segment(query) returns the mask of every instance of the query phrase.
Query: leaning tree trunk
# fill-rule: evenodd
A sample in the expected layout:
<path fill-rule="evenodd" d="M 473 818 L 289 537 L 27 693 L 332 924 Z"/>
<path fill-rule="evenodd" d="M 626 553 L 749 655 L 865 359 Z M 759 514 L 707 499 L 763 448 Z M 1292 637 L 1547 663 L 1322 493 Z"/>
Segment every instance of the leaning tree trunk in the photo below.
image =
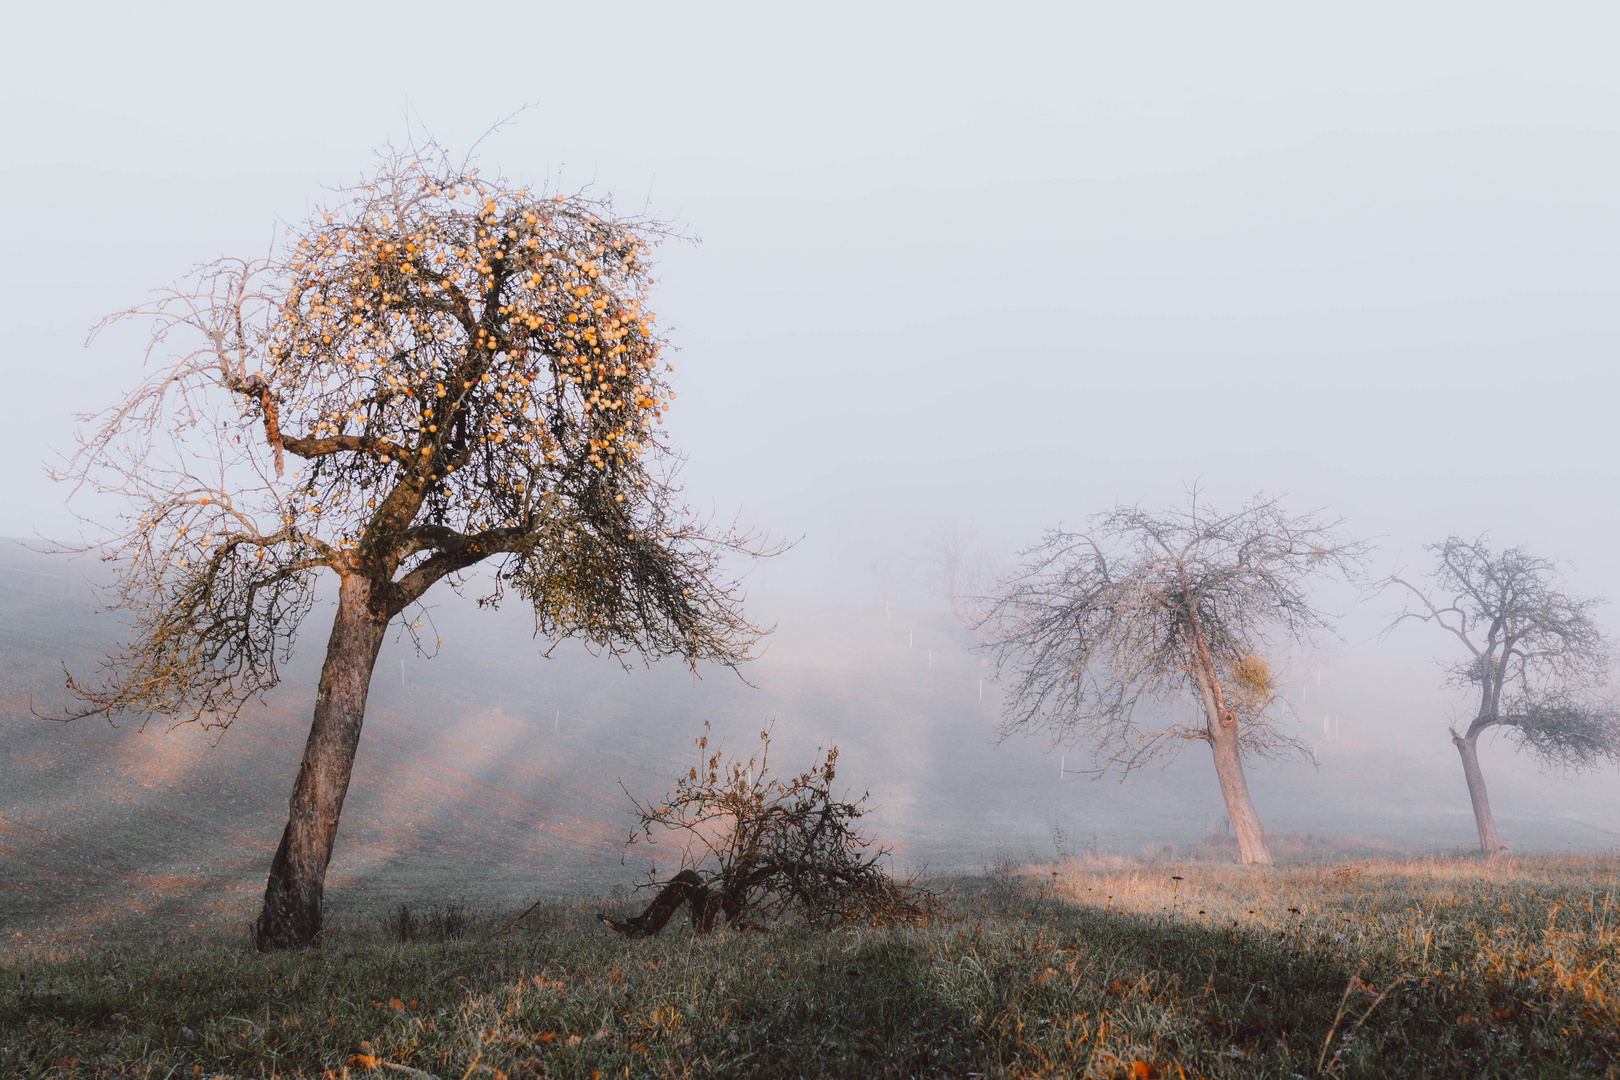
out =
<path fill-rule="evenodd" d="M 256 946 L 262 951 L 311 946 L 321 928 L 324 881 L 361 731 L 370 680 L 388 620 L 373 617 L 369 609 L 370 583 L 358 573 L 347 573 L 341 581 L 337 611 L 318 688 L 313 721 L 290 800 L 288 822 L 270 870 L 261 913 L 255 925 Z"/>
<path fill-rule="evenodd" d="M 1498 836 L 1477 754 L 1478 730 L 1470 730 L 1467 735 L 1458 735 L 1453 731 L 1452 739 L 1460 754 L 1471 800 L 1482 851 L 1489 856 L 1503 850 Z"/>
<path fill-rule="evenodd" d="M 664 887 L 641 915 L 626 921 L 615 920 L 604 914 L 598 914 L 598 919 L 619 933 L 629 937 L 647 937 L 656 935 L 684 902 L 689 904 L 691 923 L 699 932 L 706 933 L 712 929 L 720 905 L 713 902 L 712 892 L 695 871 L 688 869 L 680 872 Z"/>
<path fill-rule="evenodd" d="M 1229 819 L 1239 846 L 1240 861 L 1245 864 L 1273 864 L 1273 858 L 1261 822 L 1251 799 L 1239 749 L 1238 728 L 1235 717 L 1228 711 L 1221 722 L 1209 724 L 1211 746 L 1217 774 Z"/>
<path fill-rule="evenodd" d="M 1227 706 L 1201 627 L 1196 619 L 1193 623 L 1194 643 L 1191 672 L 1203 703 L 1206 715 L 1206 731 L 1228 816 L 1238 843 L 1240 860 L 1245 865 L 1270 864 L 1274 861 L 1257 812 L 1250 796 L 1242 761 L 1237 717 Z"/>

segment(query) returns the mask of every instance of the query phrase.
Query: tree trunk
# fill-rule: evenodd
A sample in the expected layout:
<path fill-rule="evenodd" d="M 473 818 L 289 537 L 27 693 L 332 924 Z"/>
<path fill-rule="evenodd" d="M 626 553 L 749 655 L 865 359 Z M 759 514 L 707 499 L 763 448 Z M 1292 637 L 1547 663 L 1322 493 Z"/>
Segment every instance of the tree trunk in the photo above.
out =
<path fill-rule="evenodd" d="M 1478 731 L 1472 731 L 1465 736 L 1459 736 L 1454 731 L 1452 737 L 1461 757 L 1477 827 L 1482 851 L 1489 856 L 1503 850 L 1498 836 L 1477 754 Z"/>
<path fill-rule="evenodd" d="M 624 922 L 614 920 L 604 914 L 598 914 L 598 919 L 622 935 L 635 938 L 654 936 L 661 930 L 683 903 L 689 903 L 691 923 L 700 932 L 706 933 L 712 930 L 718 905 L 714 903 L 710 890 L 697 873 L 691 870 L 683 870 L 665 886 L 641 915 Z"/>
<path fill-rule="evenodd" d="M 1238 744 L 1238 727 L 1233 719 L 1210 725 L 1210 741 L 1216 770 L 1229 819 L 1239 846 L 1240 861 L 1244 864 L 1272 864 L 1274 860 L 1248 789 Z"/>
<path fill-rule="evenodd" d="M 1229 819 L 1239 846 L 1240 862 L 1245 865 L 1270 864 L 1274 861 L 1261 823 L 1250 796 L 1242 763 L 1237 718 L 1226 705 L 1223 692 L 1198 619 L 1194 617 L 1191 621 L 1194 633 L 1191 673 L 1204 705 L 1206 716 L 1206 730 Z"/>
<path fill-rule="evenodd" d="M 338 607 L 319 684 L 311 729 L 289 803 L 289 820 L 269 872 L 261 914 L 255 924 L 256 945 L 261 951 L 311 946 L 321 929 L 324 880 L 357 749 L 372 672 L 388 623 L 369 612 L 370 581 L 353 572 L 342 577 Z"/>

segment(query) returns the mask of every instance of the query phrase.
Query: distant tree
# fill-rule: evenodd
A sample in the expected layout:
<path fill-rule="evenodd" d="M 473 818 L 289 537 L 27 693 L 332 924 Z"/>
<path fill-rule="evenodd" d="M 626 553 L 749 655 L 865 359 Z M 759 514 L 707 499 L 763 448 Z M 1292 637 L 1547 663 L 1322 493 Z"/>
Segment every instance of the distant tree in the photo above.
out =
<path fill-rule="evenodd" d="M 509 590 L 533 608 L 537 635 L 580 638 L 606 652 L 740 665 L 761 633 L 741 616 L 736 582 L 722 571 L 728 553 L 760 554 L 750 537 L 711 530 L 685 513 L 666 468 L 671 450 L 655 430 L 674 396 L 663 379 L 662 338 L 646 305 L 649 247 L 665 236 L 656 222 L 616 215 L 609 203 L 516 187 L 432 149 L 387 155 L 373 175 L 298 228 L 266 259 L 212 263 L 149 303 L 110 318 L 147 320 L 154 373 L 114 408 L 82 418 L 91 426 L 58 477 L 131 506 L 96 544 L 120 575 L 111 606 L 128 614 L 129 635 L 96 681 L 67 680 L 80 703 L 74 712 L 227 726 L 247 701 L 276 685 L 321 570 L 337 576 L 337 605 L 304 754 L 255 930 L 260 949 L 307 946 L 321 929 L 324 881 L 361 731 L 373 665 L 390 626 L 415 633 L 404 613 L 440 580 L 461 587 L 473 566 L 489 564 L 495 581 L 479 605 L 497 605 Z"/>
<path fill-rule="evenodd" d="M 877 587 L 885 609 L 886 621 L 890 616 L 890 604 L 892 593 L 908 576 L 912 568 L 911 561 L 891 550 L 883 549 L 870 556 L 868 566 L 874 583 Z"/>
<path fill-rule="evenodd" d="M 1002 731 L 1032 729 L 1090 746 L 1100 758 L 1099 772 L 1116 766 L 1128 772 L 1196 740 L 1208 743 L 1243 863 L 1270 863 L 1273 859 L 1246 783 L 1244 758 L 1282 756 L 1305 748 L 1266 711 L 1276 700 L 1276 685 L 1264 651 L 1275 642 L 1306 642 L 1330 623 L 1306 590 L 1311 581 L 1328 575 L 1357 576 L 1366 547 L 1342 534 L 1341 522 L 1314 515 L 1288 516 L 1275 499 L 1257 498 L 1233 514 L 1219 514 L 1202 503 L 1195 489 L 1186 508 L 1159 512 L 1124 506 L 1095 517 L 1084 534 L 1050 529 L 1042 543 L 1024 552 L 1022 569 L 1007 582 L 985 625 L 996 654 L 997 678 L 1008 684 Z M 1188 719 L 1175 703 L 1190 690 L 1202 714 Z"/>
<path fill-rule="evenodd" d="M 966 625 L 975 627 L 983 618 L 985 597 L 992 591 L 997 574 L 994 562 L 989 554 L 979 545 L 976 532 L 971 527 L 950 523 L 935 526 L 923 547 L 922 558 L 931 591 L 947 602 L 953 615 Z"/>
<path fill-rule="evenodd" d="M 1462 661 L 1445 664 L 1451 684 L 1478 689 L 1480 700 L 1475 716 L 1463 731 L 1451 729 L 1452 741 L 1460 754 L 1483 852 L 1494 853 L 1502 849 L 1478 759 L 1478 740 L 1487 730 L 1504 729 L 1519 749 L 1528 749 L 1548 765 L 1582 770 L 1620 756 L 1620 715 L 1612 701 L 1599 698 L 1608 681 L 1610 658 L 1604 635 L 1591 617 L 1601 598 L 1576 596 L 1561 589 L 1562 577 L 1554 563 L 1515 547 L 1494 553 L 1484 538 L 1467 541 L 1454 536 L 1427 548 L 1437 558 L 1426 588 L 1395 574 L 1385 584 L 1405 590 L 1409 603 L 1390 624 L 1389 632 L 1408 619 L 1435 624 L 1459 639 L 1467 654 Z"/>

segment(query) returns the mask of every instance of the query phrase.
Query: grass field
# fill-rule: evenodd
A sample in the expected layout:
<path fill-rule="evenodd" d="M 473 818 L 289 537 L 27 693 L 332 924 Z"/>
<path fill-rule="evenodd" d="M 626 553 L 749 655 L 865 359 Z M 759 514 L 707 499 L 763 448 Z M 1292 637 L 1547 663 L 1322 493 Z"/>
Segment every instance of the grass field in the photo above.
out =
<path fill-rule="evenodd" d="M 780 763 L 807 761 L 824 741 L 840 747 L 840 781 L 873 797 L 871 827 L 905 868 L 969 874 L 998 859 L 1190 848 L 1226 818 L 1206 748 L 1193 747 L 1175 763 L 1093 783 L 1074 774 L 1088 759 L 1039 735 L 996 741 L 1000 691 L 950 612 L 773 596 L 749 605 L 755 619 L 778 628 L 745 682 L 715 669 L 696 681 L 677 663 L 627 671 L 572 645 L 543 660 L 522 610 L 481 611 L 449 594 L 431 612 L 442 646 L 433 660 L 417 655 L 406 640 L 389 640 L 376 667 L 362 741 L 328 880 L 335 907 L 420 897 L 438 882 L 486 907 L 542 895 L 564 900 L 605 893 L 624 879 L 622 841 L 632 822 L 620 783 L 639 796 L 659 793 L 694 760 L 692 741 L 708 724 L 733 747 L 749 743 L 772 717 Z M 63 708 L 63 666 L 86 675 L 116 638 L 116 619 L 95 615 L 83 564 L 46 556 L 0 538 L 0 934 L 71 942 L 88 934 L 128 941 L 130 916 L 235 926 L 250 917 L 281 829 L 308 726 L 330 607 L 312 612 L 283 684 L 223 734 L 154 723 L 144 733 L 94 720 L 62 725 L 35 716 Z M 1383 855 L 1447 854 L 1478 843 L 1461 769 L 1444 727 L 1455 706 L 1429 659 L 1347 651 L 1298 659 L 1299 679 L 1286 688 L 1318 762 L 1255 763 L 1248 780 L 1269 835 L 1297 833 Z M 1546 772 L 1501 740 L 1481 750 L 1502 839 L 1517 851 L 1594 852 L 1620 844 L 1620 788 L 1615 771 L 1572 777 Z"/>
<path fill-rule="evenodd" d="M 1299 864 L 1258 871 L 1207 862 L 1155 866 L 1113 857 L 1001 868 L 990 875 L 942 880 L 947 914 L 922 926 L 697 934 L 676 923 L 659 939 L 626 942 L 599 926 L 591 904 L 541 906 L 506 935 L 493 932 L 517 913 L 478 912 L 456 938 L 419 911 L 417 940 L 400 942 L 386 911 L 352 912 L 310 953 L 257 956 L 242 939 L 180 933 L 166 946 L 89 949 L 57 960 L 13 960 L 0 970 L 0 1076 L 253 1076 L 340 1075 L 469 1077 L 759 1075 L 786 1076 L 1595 1076 L 1620 1077 L 1620 857 L 1571 855 L 1490 862 L 1464 858 Z"/>
<path fill-rule="evenodd" d="M 1325 656 L 1293 690 L 1320 761 L 1254 769 L 1250 779 L 1283 868 L 1245 873 L 1234 867 L 1211 771 L 1196 754 L 1118 785 L 1066 776 L 1063 752 L 1036 738 L 993 744 L 996 696 L 946 613 L 784 599 L 762 609 L 780 628 L 747 684 L 670 669 L 625 672 L 577 653 L 540 663 L 519 614 L 473 615 L 448 604 L 434 616 L 445 647 L 431 662 L 392 642 L 381 663 L 327 890 L 331 930 L 319 951 L 264 958 L 245 947 L 307 726 L 317 652 L 306 650 L 282 687 L 221 739 L 192 728 L 166 734 L 38 720 L 60 693 L 62 664 L 91 664 L 109 633 L 64 567 L 0 541 L 0 1047 L 0 1076 L 407 1076 L 885 1075 L 1611 1075 L 1617 1044 L 1613 848 L 1620 793 L 1611 776 L 1543 776 L 1500 746 L 1491 751 L 1492 798 L 1510 844 L 1565 853 L 1503 861 L 1396 858 L 1467 850 L 1474 832 L 1431 671 Z M 705 720 L 745 742 L 772 715 L 787 763 L 828 739 L 844 750 L 839 779 L 874 795 L 873 829 L 904 867 L 934 867 L 946 913 L 924 927 L 694 937 L 683 926 L 638 944 L 608 936 L 582 898 L 614 895 L 642 866 L 620 863 L 629 819 L 619 781 L 638 794 L 666 790 Z M 478 910 L 466 934 L 399 942 L 383 924 L 403 900 L 423 911 L 460 893 Z M 549 901 L 509 935 L 489 936 L 535 896 Z M 1030 860 L 1084 851 L 1092 855 L 1050 865 Z"/>

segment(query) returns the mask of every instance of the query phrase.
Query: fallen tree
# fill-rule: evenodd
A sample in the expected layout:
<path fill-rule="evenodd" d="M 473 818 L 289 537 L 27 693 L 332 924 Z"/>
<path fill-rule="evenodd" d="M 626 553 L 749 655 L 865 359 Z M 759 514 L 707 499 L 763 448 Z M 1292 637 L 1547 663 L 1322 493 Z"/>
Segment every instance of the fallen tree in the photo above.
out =
<path fill-rule="evenodd" d="M 838 748 L 822 749 L 810 769 L 784 782 L 770 777 L 768 765 L 770 730 L 761 731 L 761 751 L 746 761 L 709 751 L 707 733 L 695 741 L 700 753 L 708 755 L 702 767 L 692 766 L 670 794 L 656 803 L 629 796 L 639 820 L 626 843 L 667 844 L 680 851 L 679 871 L 661 883 L 654 869 L 640 888 L 658 891 L 641 915 L 622 921 L 599 915 L 610 928 L 631 938 L 657 935 L 684 903 L 696 930 L 707 933 L 722 920 L 730 927 L 764 927 L 790 917 L 820 928 L 847 921 L 886 922 L 917 920 L 933 911 L 933 896 L 910 882 L 896 882 L 886 868 L 889 851 L 860 833 L 854 825 L 868 810 L 867 793 L 852 802 L 833 795 Z"/>

